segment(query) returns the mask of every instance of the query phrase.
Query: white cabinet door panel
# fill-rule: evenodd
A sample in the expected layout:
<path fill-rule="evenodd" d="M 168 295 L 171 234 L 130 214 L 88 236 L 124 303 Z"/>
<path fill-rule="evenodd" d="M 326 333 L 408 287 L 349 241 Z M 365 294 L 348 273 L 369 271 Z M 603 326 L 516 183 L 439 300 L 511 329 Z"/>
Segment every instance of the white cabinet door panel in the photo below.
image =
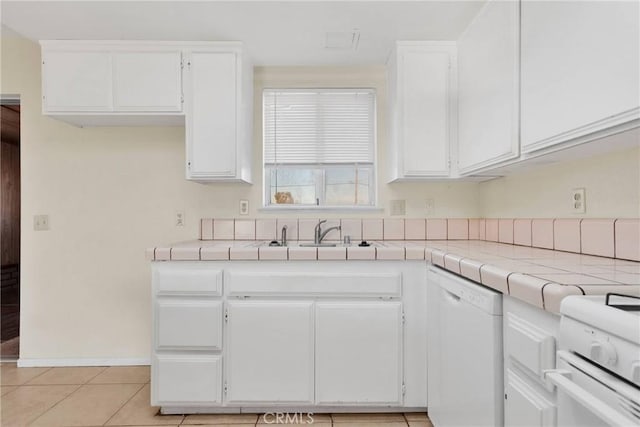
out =
<path fill-rule="evenodd" d="M 413 51 L 402 52 L 400 67 L 401 96 L 403 100 L 401 108 L 402 114 L 401 137 L 404 148 L 402 152 L 405 176 L 421 176 L 448 173 L 449 137 L 449 72 L 450 58 L 449 53 Z"/>
<path fill-rule="evenodd" d="M 227 379 L 228 383 L 227 400 L 231 403 L 284 403 L 313 404 L 313 368 L 314 364 L 313 321 L 313 302 L 249 302 L 233 301 L 228 303 L 227 354 Z"/>
<path fill-rule="evenodd" d="M 464 174 L 503 161 L 515 158 L 519 155 L 519 75 L 519 1 L 490 1 L 482 9 L 458 41 L 458 161 L 460 172 Z"/>
<path fill-rule="evenodd" d="M 144 52 L 135 51 L 131 52 L 116 52 L 113 57 L 114 67 L 114 107 L 116 111 L 158 111 L 177 112 L 182 110 L 181 97 L 182 93 L 181 70 L 181 51 Z"/>
<path fill-rule="evenodd" d="M 152 405 L 175 404 L 186 406 L 195 404 L 206 405 L 221 404 L 222 388 L 222 360 L 220 356 L 206 355 L 197 356 L 189 355 L 157 355 L 156 363 L 154 387 L 152 391 Z"/>
<path fill-rule="evenodd" d="M 533 151 L 637 118 L 640 104 L 640 54 L 639 3 L 635 1 L 624 2 L 608 1 L 523 1 L 521 26 L 522 116 L 521 133 L 523 152 Z"/>
<path fill-rule="evenodd" d="M 237 91 L 238 77 L 237 54 L 233 52 L 196 52 L 191 53 L 189 60 L 189 86 L 188 91 L 190 100 L 187 106 L 187 177 L 193 179 L 223 177 L 233 178 L 236 174 L 237 148 Z"/>
<path fill-rule="evenodd" d="M 321 404 L 385 404 L 402 405 L 402 306 L 401 302 L 341 303 L 330 303 L 317 303 L 316 311 L 316 403 Z"/>
<path fill-rule="evenodd" d="M 222 346 L 222 325 L 223 319 L 222 302 L 218 301 L 172 300 L 166 301 L 157 301 L 156 338 L 156 346 L 158 350 L 173 349 L 220 350 Z"/>
<path fill-rule="evenodd" d="M 505 426 L 540 427 L 556 426 L 556 406 L 538 393 L 522 378 L 512 370 L 507 369 L 505 391 L 507 398 L 505 405 Z"/>
<path fill-rule="evenodd" d="M 79 111 L 77 112 L 108 111 L 112 110 L 112 81 L 111 54 L 106 52 L 68 51 L 50 51 L 43 54 L 43 62 L 45 111 L 50 112 Z"/>

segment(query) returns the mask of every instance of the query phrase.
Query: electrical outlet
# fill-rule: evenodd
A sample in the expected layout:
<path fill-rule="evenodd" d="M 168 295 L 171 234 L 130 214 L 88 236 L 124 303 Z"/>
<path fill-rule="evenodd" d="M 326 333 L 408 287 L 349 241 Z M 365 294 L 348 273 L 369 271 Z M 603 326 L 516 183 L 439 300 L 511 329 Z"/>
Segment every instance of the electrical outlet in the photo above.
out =
<path fill-rule="evenodd" d="M 248 215 L 249 213 L 249 201 L 247 200 L 240 200 L 240 215 Z"/>
<path fill-rule="evenodd" d="M 585 188 L 577 188 L 572 190 L 571 200 L 572 212 L 578 214 L 582 214 L 586 212 L 586 203 L 585 192 L 586 194 Z"/>
<path fill-rule="evenodd" d="M 34 218 L 34 230 L 37 231 L 45 231 L 50 229 L 49 224 L 49 219 L 48 215 L 35 215 Z"/>
<path fill-rule="evenodd" d="M 434 215 L 435 211 L 435 200 L 432 198 L 430 198 L 425 200 L 425 213 L 427 216 Z"/>
<path fill-rule="evenodd" d="M 390 215 L 393 216 L 400 216 L 405 215 L 406 211 L 406 201 L 404 200 L 391 200 L 390 203 Z"/>
<path fill-rule="evenodd" d="M 175 222 L 175 226 L 177 227 L 181 227 L 185 226 L 185 216 L 184 211 L 176 211 Z"/>

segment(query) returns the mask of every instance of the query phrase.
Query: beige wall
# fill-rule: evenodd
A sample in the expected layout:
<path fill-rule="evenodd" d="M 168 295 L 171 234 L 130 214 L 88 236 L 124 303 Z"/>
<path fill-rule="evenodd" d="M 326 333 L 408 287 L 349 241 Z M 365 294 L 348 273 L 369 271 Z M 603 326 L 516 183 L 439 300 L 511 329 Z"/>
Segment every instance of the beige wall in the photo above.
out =
<path fill-rule="evenodd" d="M 538 168 L 529 172 L 516 174 L 480 184 L 480 212 L 483 217 L 523 217 L 527 218 L 548 217 L 604 218 L 611 217 L 623 218 L 627 217 L 634 218 L 640 217 L 640 148 L 617 151 L 589 158 L 559 163 Z M 571 193 L 573 188 L 586 188 L 586 214 L 574 214 L 571 210 Z"/>
<path fill-rule="evenodd" d="M 38 44 L 6 34 L 0 41 L 1 59 L 0 94 L 20 94 L 22 109 L 22 225 L 22 267 L 21 358 L 51 359 L 58 358 L 148 358 L 150 345 L 150 268 L 143 255 L 146 247 L 196 238 L 199 228 L 198 219 L 202 217 L 237 217 L 239 199 L 250 199 L 252 217 L 274 215 L 257 211 L 262 201 L 261 176 L 257 173 L 254 185 L 228 184 L 202 185 L 184 180 L 184 128 L 78 128 L 41 115 L 40 50 Z M 436 204 L 434 216 L 478 216 L 477 184 L 469 183 L 439 184 L 380 184 L 380 204 L 388 210 L 388 199 L 406 199 L 408 216 L 424 216 L 424 199 L 433 198 Z M 309 70 L 273 70 L 263 73 L 256 85 L 292 82 L 298 84 L 320 80 L 326 84 L 349 84 L 365 79 L 379 89 L 379 104 L 384 106 L 386 93 L 379 69 L 348 71 L 345 80 L 338 70 L 328 70 L 323 77 Z M 32 229 L 35 214 L 49 214 L 51 230 L 36 232 Z M 384 153 L 386 124 L 380 108 L 378 153 Z M 254 167 L 259 172 L 261 158 L 260 137 L 256 132 Z M 177 210 L 186 212 L 186 227 L 175 227 L 173 221 Z M 256 94 L 256 129 L 260 129 L 260 90 Z M 340 213 L 330 213 L 322 217 L 340 217 Z M 384 211 L 367 213 L 382 217 Z M 383 177 L 385 172 L 382 167 L 378 172 Z"/>

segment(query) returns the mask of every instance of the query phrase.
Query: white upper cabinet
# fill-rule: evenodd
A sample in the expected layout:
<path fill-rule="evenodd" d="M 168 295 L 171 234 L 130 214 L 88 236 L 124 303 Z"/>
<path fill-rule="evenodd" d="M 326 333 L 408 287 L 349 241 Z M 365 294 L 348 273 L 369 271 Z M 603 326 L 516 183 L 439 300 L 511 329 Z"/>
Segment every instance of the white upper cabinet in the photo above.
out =
<path fill-rule="evenodd" d="M 112 111 L 112 56 L 107 52 L 55 50 L 47 50 L 43 49 L 42 59 L 43 67 L 43 108 L 45 113 L 52 112 L 85 112 Z"/>
<path fill-rule="evenodd" d="M 453 137 L 452 132 L 456 93 L 456 78 L 455 73 L 456 47 L 454 42 L 398 42 L 395 50 L 392 54 L 388 63 L 390 106 L 390 177 L 390 181 L 418 179 L 449 176 L 449 147 Z"/>
<path fill-rule="evenodd" d="M 143 51 L 119 52 L 113 54 L 114 104 L 114 111 L 157 111 L 180 112 L 182 109 L 181 50 L 169 50 L 171 51 L 147 52 Z"/>
<path fill-rule="evenodd" d="M 250 182 L 251 111 L 252 91 L 252 67 L 248 66 L 239 46 L 221 49 L 205 49 L 193 50 L 188 53 L 185 81 L 186 85 L 186 137 L 187 179 L 202 181 L 226 180 Z"/>
<path fill-rule="evenodd" d="M 180 47 L 171 42 L 135 42 L 131 41 L 115 42 L 87 41 L 42 41 L 43 113 L 80 126 L 161 125 L 179 125 L 184 122 L 182 110 L 182 55 Z"/>
<path fill-rule="evenodd" d="M 460 174 L 468 174 L 519 156 L 519 137 L 518 133 L 519 121 L 519 73 L 519 3 L 515 1 L 493 1 L 487 2 L 458 41 L 458 166 Z"/>
<path fill-rule="evenodd" d="M 640 58 L 639 3 L 635 1 L 523 1 L 521 7 L 521 78 L 522 82 L 521 127 L 522 150 L 527 153 L 572 141 L 569 145 L 613 133 L 638 125 L 640 98 Z"/>

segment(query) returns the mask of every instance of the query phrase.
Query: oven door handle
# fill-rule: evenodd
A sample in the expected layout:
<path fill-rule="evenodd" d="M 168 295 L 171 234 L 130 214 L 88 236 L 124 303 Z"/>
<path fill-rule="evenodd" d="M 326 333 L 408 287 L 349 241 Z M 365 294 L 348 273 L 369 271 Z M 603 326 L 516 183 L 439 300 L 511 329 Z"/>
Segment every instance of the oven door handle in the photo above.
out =
<path fill-rule="evenodd" d="M 611 407 L 582 388 L 570 379 L 571 372 L 566 370 L 559 369 L 555 370 L 549 370 L 544 373 L 546 379 L 547 379 L 574 400 L 582 405 L 611 426 L 628 426 L 632 422 L 626 417 L 621 415 L 619 411 Z"/>

